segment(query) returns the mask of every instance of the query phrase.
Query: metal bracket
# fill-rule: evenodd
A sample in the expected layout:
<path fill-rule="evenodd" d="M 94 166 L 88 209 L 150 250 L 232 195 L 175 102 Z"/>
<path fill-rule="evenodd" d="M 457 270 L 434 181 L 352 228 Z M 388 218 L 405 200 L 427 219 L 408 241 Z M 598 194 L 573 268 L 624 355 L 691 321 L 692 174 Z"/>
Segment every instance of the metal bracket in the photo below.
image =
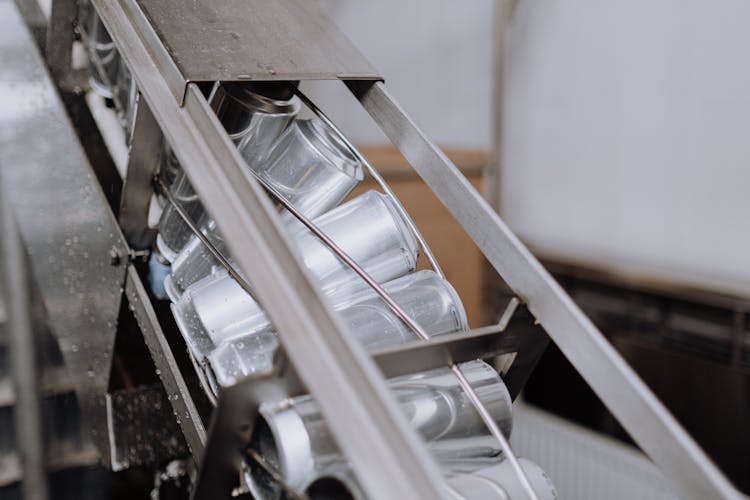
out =
<path fill-rule="evenodd" d="M 276 2 L 261 0 L 225 0 L 221 2 L 185 2 L 181 0 L 140 0 L 121 2 L 121 8 L 125 9 L 133 24 L 156 52 L 154 58 L 174 97 L 179 103 L 183 103 L 189 83 L 224 81 L 287 81 L 332 79 L 351 80 L 383 80 L 380 76 L 335 25 L 320 9 L 304 0 L 287 0 Z M 114 29 L 107 14 L 101 17 L 110 33 Z M 105 2 L 94 0 L 97 10 L 101 12 Z M 129 66 L 133 65 L 126 52 L 125 56 Z M 143 87 L 144 82 L 138 80 L 139 86 Z"/>
<path fill-rule="evenodd" d="M 133 389 L 121 389 L 107 394 L 106 403 L 111 455 L 109 462 L 112 470 L 117 471 L 136 466 L 154 466 L 185 455 L 189 451 L 180 433 L 175 419 L 171 418 L 173 413 L 169 398 L 161 384 L 141 386 Z"/>
<path fill-rule="evenodd" d="M 145 249 L 150 248 L 154 238 L 154 231 L 148 227 L 148 217 L 151 199 L 154 193 L 153 186 L 153 179 L 159 167 L 159 156 L 163 142 L 163 135 L 146 101 L 139 97 L 137 106 L 130 151 L 120 204 L 119 221 L 126 238 L 130 245 L 136 249 Z"/>
<path fill-rule="evenodd" d="M 322 404 L 324 416 L 335 430 L 339 446 L 349 459 L 366 492 L 373 498 L 392 498 L 399 496 L 441 498 L 446 495 L 437 466 L 430 458 L 424 445 L 408 425 L 374 364 L 326 304 L 285 235 L 272 204 L 255 180 L 245 171 L 244 162 L 196 85 L 188 83 L 183 107 L 176 98 L 170 83 L 170 70 L 163 67 L 164 46 L 140 24 L 145 22 L 134 0 L 112 2 L 94 1 L 94 5 L 116 44 L 125 58 L 160 126 L 210 214 L 214 217 L 241 269 L 258 291 L 258 298 L 278 331 L 286 352 L 309 391 Z"/>

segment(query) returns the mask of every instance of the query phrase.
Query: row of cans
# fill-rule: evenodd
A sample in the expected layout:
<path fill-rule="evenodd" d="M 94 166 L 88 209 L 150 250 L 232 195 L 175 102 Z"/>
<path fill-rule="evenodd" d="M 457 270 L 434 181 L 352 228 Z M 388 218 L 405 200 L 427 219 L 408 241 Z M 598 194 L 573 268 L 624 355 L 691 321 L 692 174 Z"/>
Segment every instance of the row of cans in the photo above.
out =
<path fill-rule="evenodd" d="M 87 57 L 89 74 L 89 84 L 92 90 L 115 105 L 118 119 L 126 136 L 126 142 L 129 142 L 135 117 L 137 98 L 137 85 L 125 62 L 118 52 L 112 39 L 98 15 L 87 0 L 78 0 L 78 32 L 82 40 Z"/>
<path fill-rule="evenodd" d="M 299 119 L 300 105 L 291 88 L 272 84 L 216 84 L 208 100 L 250 169 L 309 218 L 387 291 L 397 304 L 431 336 L 463 331 L 469 327 L 461 300 L 449 282 L 430 270 L 417 270 L 419 245 L 391 199 L 378 191 L 368 191 L 344 202 L 364 176 L 363 167 L 346 144 L 321 119 Z M 239 378 L 272 370 L 279 342 L 273 327 L 260 305 L 228 274 L 170 204 L 164 200 L 151 267 L 152 291 L 172 301 L 172 310 L 209 398 L 214 400 L 223 387 L 233 385 Z M 418 431 L 446 475 L 451 494 L 457 498 L 515 498 L 521 488 L 499 449 L 449 368 L 395 378 L 387 381 L 409 422 Z M 314 400 L 309 396 L 262 404 L 250 447 L 278 471 L 286 484 L 312 498 L 325 498 L 333 493 L 352 498 L 363 498 L 363 493 L 333 439 Z M 278 207 L 288 235 L 324 294 L 358 341 L 367 349 L 398 345 L 418 339 L 365 282 L 292 215 Z M 122 104 L 118 111 L 127 133 L 131 128 L 137 92 L 135 83 L 98 17 L 89 6 L 83 36 L 90 57 L 91 87 L 103 96 Z M 220 232 L 207 213 L 166 142 L 160 161 L 162 177 L 169 180 L 171 194 L 213 245 L 233 262 Z M 502 380 L 491 366 L 479 360 L 460 367 L 488 410 L 508 437 L 512 427 L 512 402 Z M 283 488 L 250 458 L 242 479 L 257 498 L 284 498 Z M 554 489 L 544 472 L 526 460 L 522 463 L 541 498 L 555 498 Z"/>

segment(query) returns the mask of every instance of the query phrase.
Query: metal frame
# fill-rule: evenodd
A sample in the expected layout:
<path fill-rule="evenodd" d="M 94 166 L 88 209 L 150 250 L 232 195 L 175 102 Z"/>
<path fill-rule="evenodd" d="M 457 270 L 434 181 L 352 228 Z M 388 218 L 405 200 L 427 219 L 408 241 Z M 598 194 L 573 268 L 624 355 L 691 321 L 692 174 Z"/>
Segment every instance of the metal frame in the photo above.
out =
<path fill-rule="evenodd" d="M 274 210 L 256 180 L 245 173 L 244 164 L 198 88 L 182 79 L 181 71 L 136 0 L 92 1 L 134 76 L 153 114 L 210 214 L 214 217 L 261 303 L 276 327 L 292 367 L 279 382 L 266 378 L 248 379 L 221 394 L 206 443 L 200 478 L 229 477 L 237 462 L 222 453 L 238 445 L 235 438 L 249 433 L 254 405 L 269 394 L 286 395 L 296 375 L 321 405 L 325 417 L 367 494 L 372 498 L 421 497 L 439 498 L 445 495 L 440 474 L 421 443 L 399 413 L 374 362 L 351 337 L 321 297 L 286 238 Z M 739 495 L 594 326 L 438 148 L 425 137 L 379 82 L 348 80 L 346 85 L 476 243 L 480 250 L 634 439 L 652 458 L 686 498 L 729 498 Z M 472 348 L 487 348 L 478 340 L 490 337 L 484 332 L 461 339 L 445 339 L 445 343 L 430 341 L 400 349 L 400 355 L 429 356 L 449 364 L 475 351 L 458 347 L 476 340 Z M 214 493 L 225 493 L 215 481 L 198 482 L 195 498 L 207 498 Z M 399 361 L 394 353 L 375 353 L 382 366 L 392 366 Z M 176 81 L 186 83 L 184 100 L 174 93 Z M 191 440 L 195 449 L 201 438 L 197 427 Z M 143 297 L 134 278 L 130 290 Z M 183 392 L 178 380 L 164 380 Z M 153 323 L 146 307 L 140 315 Z M 534 355 L 525 369 L 533 368 Z"/>
<path fill-rule="evenodd" d="M 51 331 L 57 339 L 84 416 L 105 463 L 110 457 L 105 401 L 128 253 L 128 248 L 84 151 L 81 147 L 52 80 L 30 34 L 13 2 L 1 0 L 0 17 L 4 28 L 0 32 L 0 61 L 5 69 L 0 75 L 0 81 L 6 94 L 0 113 L 0 173 L 6 190 L 4 194 L 12 209 L 23 244 L 29 251 L 29 275 L 39 292 Z M 18 81 L 30 82 L 33 93 Z M 44 145 L 38 142 L 38 137 L 44 137 Z M 84 337 L 84 332 L 96 332 Z"/>
<path fill-rule="evenodd" d="M 128 269 L 125 287 L 125 294 L 143 334 L 144 339 L 153 359 L 175 414 L 179 416 L 178 421 L 193 456 L 198 457 L 202 455 L 205 447 L 206 439 L 206 431 L 198 411 L 159 323 L 144 286 L 134 267 L 130 265 Z"/>
<path fill-rule="evenodd" d="M 270 195 L 278 202 L 312 233 L 352 271 L 358 275 L 380 298 L 407 328 L 422 341 L 430 341 L 430 335 L 412 318 L 405 312 L 389 293 L 346 253 L 312 221 L 303 214 L 275 188 L 259 176 L 251 168 L 251 172 Z M 531 500 L 537 500 L 538 497 L 512 449 L 509 441 L 500 429 L 459 366 L 454 360 L 448 359 L 447 365 L 458 380 L 459 384 L 486 427 L 499 445 L 505 459 L 510 462 L 525 492 Z M 392 197 L 403 216 L 409 221 L 411 230 L 416 235 L 434 270 L 440 277 L 444 277 L 437 262 L 413 223 L 384 181 L 382 185 L 388 195 Z M 296 94 L 321 118 L 328 123 L 357 157 L 363 158 L 326 116 L 300 92 Z M 364 164 L 377 180 L 383 180 L 365 159 Z"/>
<path fill-rule="evenodd" d="M 165 76 L 175 98 L 183 102 L 189 82 L 271 80 L 282 81 L 315 79 L 374 80 L 382 79 L 368 62 L 317 6 L 304 0 L 286 0 L 282 2 L 269 2 L 265 0 L 223 0 L 220 8 L 204 2 L 187 3 L 182 0 L 137 0 L 138 11 L 143 14 L 141 20 L 155 27 L 156 33 L 165 49 L 163 61 L 171 61 L 170 70 Z M 196 40 L 197 33 L 205 34 Z M 206 26 L 211 26 L 211 30 L 206 32 Z"/>
<path fill-rule="evenodd" d="M 158 169 L 160 149 L 163 142 L 163 137 L 161 131 L 148 105 L 143 100 L 139 98 L 136 106 L 132 142 L 138 146 L 131 149 L 128 159 L 127 172 L 122 191 L 118 221 L 130 246 L 136 249 L 145 249 L 151 247 L 156 232 L 148 227 L 148 216 L 151 199 L 153 194 L 152 181 Z"/>
<path fill-rule="evenodd" d="M 380 83 L 365 85 L 354 83 L 349 86 L 366 110 L 466 231 L 495 269 L 522 301 L 584 379 L 643 450 L 652 458 L 685 498 L 731 498 L 739 494 L 599 331 L 451 162 L 415 125 Z"/>
<path fill-rule="evenodd" d="M 414 342 L 369 353 L 387 378 L 450 366 L 477 410 L 495 436 L 505 454 L 512 462 L 530 498 L 538 498 L 507 441 L 496 427 L 487 410 L 456 364 L 480 358 L 488 358 L 509 353 L 531 355 L 535 361 L 541 352 L 534 345 L 546 346 L 546 335 L 538 328 L 532 326 L 532 330 L 516 328 L 502 335 L 511 319 L 516 320 L 520 315 L 515 314 L 520 302 L 513 297 L 497 325 L 431 338 L 393 301 L 392 297 L 311 221 L 299 212 L 271 186 L 258 178 L 266 190 L 326 245 L 377 292 L 393 311 L 421 340 Z M 207 460 L 220 466 L 202 470 L 203 479 L 199 483 L 198 498 L 211 497 L 231 483 L 231 478 L 240 464 L 243 454 L 257 461 L 288 490 L 288 486 L 279 475 L 251 451 L 242 450 L 242 445 L 248 441 L 251 428 L 246 423 L 253 420 L 257 408 L 263 401 L 276 400 L 304 393 L 291 365 L 287 368 L 283 383 L 278 381 L 274 372 L 251 377 L 228 390 L 245 396 L 238 396 L 242 401 L 214 403 L 219 406 L 212 424 L 214 435 Z M 245 291 L 253 298 L 255 294 L 250 286 L 183 210 L 161 179 L 155 178 L 156 186 L 195 234 Z M 146 325 L 144 332 L 155 360 L 160 367 L 171 368 L 163 359 L 168 346 L 155 349 L 150 345 L 163 337 L 155 317 L 152 313 L 147 319 L 153 326 Z M 514 383 L 508 384 L 513 398 L 519 391 L 526 379 L 516 381 L 511 374 L 507 374 Z M 140 283 L 137 273 L 131 269 L 128 283 Z M 172 375 L 162 375 L 165 385 L 174 383 Z M 194 426 L 193 422 L 182 425 L 189 433 Z M 144 308 L 148 299 L 143 289 L 141 293 Z M 180 414 L 186 405 L 182 404 L 174 410 Z M 191 397 L 180 391 L 183 398 Z M 270 388 L 274 395 L 266 394 Z M 243 388 L 237 393 L 238 385 Z"/>
<path fill-rule="evenodd" d="M 244 164 L 195 83 L 188 85 L 183 107 L 171 94 L 168 80 L 173 64 L 165 68 L 159 63 L 170 57 L 134 1 L 105 2 L 95 0 L 94 5 L 116 44 L 121 52 L 170 144 L 174 145 L 177 157 L 209 212 L 217 222 L 242 270 L 249 278 L 261 304 L 278 330 L 285 351 L 305 385 L 322 406 L 324 417 L 336 431 L 338 445 L 349 459 L 366 492 L 373 498 L 394 498 L 399 496 L 445 498 L 441 476 L 422 444 L 401 415 L 374 364 L 325 303 L 285 236 L 272 205 L 256 181 L 245 172 Z"/>

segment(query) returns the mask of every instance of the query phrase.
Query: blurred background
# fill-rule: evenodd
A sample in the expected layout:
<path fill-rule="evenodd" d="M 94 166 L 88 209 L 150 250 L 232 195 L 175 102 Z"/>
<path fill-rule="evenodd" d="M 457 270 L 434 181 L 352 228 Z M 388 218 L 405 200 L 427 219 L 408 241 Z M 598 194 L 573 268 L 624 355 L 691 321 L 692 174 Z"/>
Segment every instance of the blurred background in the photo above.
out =
<path fill-rule="evenodd" d="M 750 61 L 743 52 L 750 39 L 745 21 L 750 15 L 750 4 L 737 0 L 709 2 L 670 0 L 621 2 L 537 0 L 460 2 L 425 0 L 368 2 L 327 0 L 324 4 L 341 28 L 384 75 L 392 91 L 419 124 L 483 191 L 512 229 L 530 247 L 706 451 L 745 493 L 750 493 L 750 387 L 748 383 L 748 307 L 750 300 L 750 233 L 747 229 L 750 177 Z M 526 388 L 523 398 L 533 416 L 519 416 L 514 438 L 519 451 L 545 466 L 563 498 L 616 498 L 619 491 L 654 499 L 671 495 L 644 459 L 619 444 L 631 441 L 554 345 L 550 345 Z M 478 253 L 425 187 L 418 189 L 415 176 L 361 111 L 334 98 L 324 102 L 355 140 L 382 156 L 378 165 L 391 175 L 391 180 L 461 293 L 473 324 L 492 313 L 493 285 Z"/>
<path fill-rule="evenodd" d="M 748 56 L 750 3 L 739 0 L 635 0 L 628 2 L 592 0 L 408 0 L 320 0 L 322 6 L 386 80 L 389 89 L 428 136 L 435 140 L 556 278 L 735 485 L 750 494 L 750 341 L 750 234 L 746 223 L 750 210 L 750 60 Z M 556 347 L 550 343 L 517 404 L 513 442 L 519 454 L 540 464 L 550 475 L 562 499 L 676 498 L 664 477 L 642 453 Z M 423 233 L 464 302 L 472 328 L 498 319 L 503 287 L 466 234 L 351 97 L 348 101 L 330 82 L 303 85 L 388 180 Z M 75 498 L 84 482 L 92 498 L 117 495 L 117 480 L 140 486 L 145 496 L 154 482 L 151 473 L 135 469 L 113 480 L 95 465 L 98 456 L 78 426 L 80 418 L 71 387 L 55 387 L 53 392 L 70 394 L 45 401 L 45 436 L 70 460 L 57 466 L 51 482 L 61 498 Z M 18 498 L 19 460 L 0 457 L 0 499 Z M 0 429 L 12 430 L 13 395 L 6 368 L 0 388 Z M 117 128 L 110 108 L 89 99 L 90 109 L 102 128 Z M 115 161 L 122 166 L 128 151 L 105 136 Z M 2 431 L 0 445 L 4 451 L 14 448 L 14 433 Z M 49 370 L 42 382 L 54 387 L 57 376 Z M 7 348 L 1 345 L 2 367 L 7 365 Z M 62 369 L 59 354 L 48 363 Z"/>

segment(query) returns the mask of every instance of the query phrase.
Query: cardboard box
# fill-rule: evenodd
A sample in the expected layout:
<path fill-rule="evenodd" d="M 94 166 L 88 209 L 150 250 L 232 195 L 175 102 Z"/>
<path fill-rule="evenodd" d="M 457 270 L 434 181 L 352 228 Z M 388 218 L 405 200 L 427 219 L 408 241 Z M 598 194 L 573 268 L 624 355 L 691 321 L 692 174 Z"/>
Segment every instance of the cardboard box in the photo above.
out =
<path fill-rule="evenodd" d="M 378 170 L 393 190 L 422 233 L 448 279 L 461 297 L 466 311 L 471 328 L 481 326 L 482 257 L 479 251 L 468 236 L 447 210 L 395 148 L 389 147 L 361 147 L 360 150 L 365 156 Z M 481 191 L 482 169 L 487 157 L 483 152 L 460 150 L 446 150 L 445 152 L 477 189 Z M 369 189 L 376 189 L 378 185 L 371 179 L 367 178 L 353 194 L 359 194 Z M 424 257 L 420 256 L 419 268 L 425 268 L 429 265 Z"/>

